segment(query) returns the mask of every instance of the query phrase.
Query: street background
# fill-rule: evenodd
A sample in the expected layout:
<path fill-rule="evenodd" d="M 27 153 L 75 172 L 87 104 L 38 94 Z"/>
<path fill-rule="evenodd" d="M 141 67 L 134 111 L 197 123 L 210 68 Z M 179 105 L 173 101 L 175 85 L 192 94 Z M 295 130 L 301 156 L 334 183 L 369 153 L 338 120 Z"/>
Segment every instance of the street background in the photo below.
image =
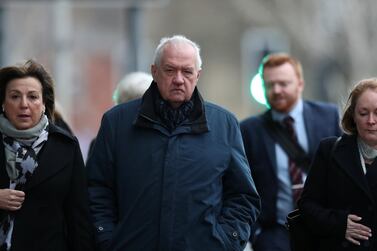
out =
<path fill-rule="evenodd" d="M 376 25 L 376 14 L 377 2 L 372 0 L 225 0 L 88 0 L 0 0 L 0 65 L 5 66 L 33 58 L 45 65 L 55 78 L 57 99 L 63 109 L 63 115 L 79 139 L 85 157 L 89 142 L 97 133 L 102 114 L 113 105 L 111 97 L 116 84 L 125 74 L 137 70 L 149 72 L 154 50 L 161 37 L 182 34 L 195 41 L 202 47 L 203 69 L 198 86 L 205 98 L 222 106 L 231 111 L 240 119 L 263 111 L 265 107 L 251 98 L 249 89 L 251 79 L 256 73 L 261 58 L 268 52 L 286 51 L 302 60 L 306 82 L 304 98 L 329 101 L 342 105 L 345 100 L 349 87 L 361 79 L 375 76 L 377 66 Z"/>

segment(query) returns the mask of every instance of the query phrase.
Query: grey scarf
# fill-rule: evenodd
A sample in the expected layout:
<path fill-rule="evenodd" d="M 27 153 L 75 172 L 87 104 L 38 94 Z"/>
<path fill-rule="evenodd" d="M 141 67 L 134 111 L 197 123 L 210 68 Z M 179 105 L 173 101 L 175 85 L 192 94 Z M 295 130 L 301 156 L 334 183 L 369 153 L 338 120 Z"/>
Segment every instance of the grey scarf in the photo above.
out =
<path fill-rule="evenodd" d="M 8 144 L 5 144 L 5 149 L 6 163 L 7 163 L 6 168 L 9 177 L 12 181 L 18 177 L 18 171 L 15 167 L 16 156 L 16 152 L 14 144 L 9 142 L 9 141 L 13 141 L 17 144 L 21 143 L 19 144 L 26 146 L 32 147 L 33 143 L 40 137 L 45 130 L 48 125 L 48 120 L 46 115 L 42 115 L 41 119 L 37 125 L 31 128 L 24 130 L 19 130 L 15 128 L 3 114 L 0 115 L 0 131 L 3 135 L 3 139 L 4 143 L 8 142 Z M 41 147 L 36 151 L 37 155 Z M 46 137 L 47 140 L 47 134 Z"/>
<path fill-rule="evenodd" d="M 373 161 L 377 156 L 377 149 L 374 148 L 365 143 L 360 137 L 357 137 L 358 148 L 364 159 L 365 159 L 369 161 Z"/>
<path fill-rule="evenodd" d="M 48 120 L 44 114 L 38 124 L 32 128 L 25 130 L 18 130 L 2 115 L 0 115 L 0 132 L 3 133 L 3 141 L 5 148 L 6 164 L 6 168 L 10 181 L 9 188 L 19 190 L 23 190 L 25 184 L 32 175 L 35 169 L 38 167 L 37 156 L 46 141 L 48 137 L 48 130 L 47 132 Z M 14 215 L 8 213 L 3 219 L 0 225 L 0 250 L 10 250 L 11 244 L 11 237 L 13 232 L 14 220 Z"/>

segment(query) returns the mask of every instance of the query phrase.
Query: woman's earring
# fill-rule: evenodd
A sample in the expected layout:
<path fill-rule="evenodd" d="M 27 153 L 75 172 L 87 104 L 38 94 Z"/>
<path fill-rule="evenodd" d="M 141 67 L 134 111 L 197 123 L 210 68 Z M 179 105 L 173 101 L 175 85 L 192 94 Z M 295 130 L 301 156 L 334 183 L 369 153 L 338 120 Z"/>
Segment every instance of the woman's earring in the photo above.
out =
<path fill-rule="evenodd" d="M 2 108 L 2 112 L 5 113 L 5 110 L 3 105 Z"/>

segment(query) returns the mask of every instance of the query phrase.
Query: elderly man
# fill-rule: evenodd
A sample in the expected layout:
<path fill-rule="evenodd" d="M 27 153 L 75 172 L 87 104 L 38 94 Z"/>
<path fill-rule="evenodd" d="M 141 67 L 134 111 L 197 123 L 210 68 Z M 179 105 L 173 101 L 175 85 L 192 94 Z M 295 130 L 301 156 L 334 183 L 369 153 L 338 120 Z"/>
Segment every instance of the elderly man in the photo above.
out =
<path fill-rule="evenodd" d="M 237 119 L 224 109 L 204 101 L 196 87 L 202 64 L 198 45 L 182 35 L 162 39 L 156 50 L 151 72 L 154 80 L 142 98 L 113 108 L 104 115 L 93 152 L 87 163 L 89 181 L 90 207 L 97 233 L 97 241 L 102 250 L 118 251 L 123 250 L 137 251 L 144 250 L 176 251 L 219 250 L 242 250 L 247 243 L 252 225 L 258 216 L 260 201 L 250 174 Z"/>

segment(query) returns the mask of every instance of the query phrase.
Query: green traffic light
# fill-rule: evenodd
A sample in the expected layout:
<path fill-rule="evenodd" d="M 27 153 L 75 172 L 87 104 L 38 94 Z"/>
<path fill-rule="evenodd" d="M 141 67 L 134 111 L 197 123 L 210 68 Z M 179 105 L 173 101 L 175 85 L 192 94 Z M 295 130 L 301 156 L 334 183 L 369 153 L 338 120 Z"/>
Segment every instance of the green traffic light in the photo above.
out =
<path fill-rule="evenodd" d="M 263 58 L 258 68 L 258 72 L 252 79 L 250 83 L 250 92 L 252 97 L 259 103 L 267 107 L 268 108 L 270 108 L 266 98 L 264 85 L 263 74 L 263 68 L 265 63 L 268 59 L 268 52 Z"/>
<path fill-rule="evenodd" d="M 269 106 L 266 99 L 264 86 L 262 77 L 261 77 L 260 73 L 257 73 L 252 79 L 250 83 L 250 92 L 252 97 L 259 103 L 266 106 L 268 109 L 269 107 Z"/>

